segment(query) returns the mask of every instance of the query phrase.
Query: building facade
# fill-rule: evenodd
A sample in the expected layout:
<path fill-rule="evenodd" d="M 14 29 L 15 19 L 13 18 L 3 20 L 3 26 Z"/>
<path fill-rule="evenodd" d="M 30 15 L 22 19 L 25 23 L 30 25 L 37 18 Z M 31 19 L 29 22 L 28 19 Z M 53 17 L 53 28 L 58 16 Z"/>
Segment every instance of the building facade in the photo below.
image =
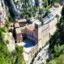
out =
<path fill-rule="evenodd" d="M 47 24 L 44 25 L 39 28 L 38 29 L 38 44 L 39 48 L 40 48 L 45 45 L 48 41 L 50 39 L 51 35 L 53 35 L 56 30 L 56 28 L 57 18 L 54 18 L 52 21 Z M 52 30 L 52 28 L 53 28 L 53 29 Z"/>

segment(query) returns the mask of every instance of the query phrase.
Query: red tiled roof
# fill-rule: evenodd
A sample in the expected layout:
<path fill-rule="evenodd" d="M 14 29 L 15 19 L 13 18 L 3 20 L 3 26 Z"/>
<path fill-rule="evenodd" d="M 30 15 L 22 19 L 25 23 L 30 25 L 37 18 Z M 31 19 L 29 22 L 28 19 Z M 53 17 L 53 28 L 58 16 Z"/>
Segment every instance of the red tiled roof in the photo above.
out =
<path fill-rule="evenodd" d="M 25 22 L 27 20 L 25 19 L 16 19 L 17 22 Z"/>
<path fill-rule="evenodd" d="M 35 30 L 35 25 L 34 27 L 31 23 L 30 25 L 27 25 L 26 28 L 31 31 Z"/>

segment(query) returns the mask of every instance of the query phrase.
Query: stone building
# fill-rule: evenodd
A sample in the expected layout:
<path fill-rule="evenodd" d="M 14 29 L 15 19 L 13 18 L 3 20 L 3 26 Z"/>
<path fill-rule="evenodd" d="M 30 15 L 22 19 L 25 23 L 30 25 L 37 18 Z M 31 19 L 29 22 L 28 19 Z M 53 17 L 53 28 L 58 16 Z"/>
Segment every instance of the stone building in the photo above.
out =
<path fill-rule="evenodd" d="M 40 48 L 45 45 L 50 38 L 51 35 L 53 35 L 56 29 L 57 18 L 55 18 L 55 16 L 53 18 L 51 17 L 51 20 L 49 20 L 50 18 L 47 19 L 47 17 L 45 18 L 46 21 L 45 22 L 43 22 L 43 26 L 42 23 L 41 23 L 42 21 L 40 21 L 38 22 L 38 20 L 31 20 L 33 22 L 33 24 L 35 24 L 35 29 L 36 29 L 36 32 L 34 32 L 34 36 L 36 35 L 37 38 L 36 39 L 33 37 L 36 40 L 37 40 L 38 48 Z M 32 32 L 28 31 L 29 34 L 32 34 Z M 29 37 L 30 38 L 31 36 Z M 52 28 L 54 28 L 52 29 Z M 44 20 L 44 19 L 43 19 Z M 48 21 L 49 20 L 49 21 Z M 34 21 L 34 22 L 33 21 Z M 37 26 L 37 27 L 36 26 Z"/>
<path fill-rule="evenodd" d="M 17 43 L 19 43 L 23 41 L 21 30 L 20 28 L 16 28 L 15 31 L 16 29 L 16 39 Z"/>
<path fill-rule="evenodd" d="M 25 58 L 25 60 L 27 62 L 27 64 L 29 63 L 29 61 L 31 61 L 34 55 L 38 51 L 39 48 L 42 48 L 47 42 L 50 39 L 50 36 L 53 35 L 56 29 L 57 18 L 55 18 L 55 16 L 53 16 L 53 18 L 51 17 L 51 19 L 46 17 L 45 19 L 47 21 L 43 22 L 43 24 L 42 24 L 42 21 L 39 21 L 40 20 L 34 19 L 33 17 L 30 21 L 31 23 L 28 23 L 27 20 L 24 19 L 19 19 L 15 21 L 19 23 L 16 25 L 16 31 L 17 31 L 16 33 L 17 33 L 16 39 L 17 38 L 17 41 L 20 43 L 21 43 L 21 46 L 22 44 L 25 44 L 23 45 L 24 46 L 24 58 Z M 17 30 L 20 29 L 20 31 Z M 17 32 L 19 32 L 19 34 Z M 21 39 L 19 40 L 19 38 Z M 33 52 L 35 53 L 33 54 Z M 43 20 L 44 21 L 44 19 Z M 18 25 L 18 24 L 20 24 Z M 52 28 L 54 28 L 52 29 Z M 20 35 L 22 35 L 20 36 Z M 48 20 L 49 20 L 49 21 Z M 18 40 L 19 40 L 19 41 Z M 27 41 L 28 40 L 28 41 Z M 27 42 L 26 41 L 27 41 Z M 29 58 L 29 59 L 28 59 Z"/>
<path fill-rule="evenodd" d="M 42 20 L 44 21 L 42 25 L 42 23 L 43 22 L 32 18 L 30 21 L 32 23 L 30 24 L 26 21 L 22 20 L 18 20 L 20 27 L 20 31 L 22 32 L 22 36 L 25 37 L 26 37 L 31 40 L 35 43 L 38 44 L 39 49 L 40 48 L 46 44 L 46 43 L 49 39 L 52 34 L 53 36 L 54 31 L 55 33 L 56 28 L 57 18 L 54 17 L 56 16 L 53 16 L 50 18 L 47 17 Z M 17 25 L 16 24 L 16 26 L 17 26 Z M 53 29 L 52 30 L 52 28 L 53 28 Z"/>
<path fill-rule="evenodd" d="M 37 41 L 38 37 L 38 31 L 37 30 L 33 24 L 29 24 L 31 25 L 27 25 L 25 31 L 25 33 L 27 37 L 28 38 L 36 43 L 39 41 Z"/>
<path fill-rule="evenodd" d="M 39 28 L 38 29 L 38 44 L 39 48 L 40 48 L 45 45 L 48 41 L 50 39 L 51 35 L 53 35 L 56 30 L 56 28 L 57 18 L 54 18 L 52 21 L 44 25 L 43 25 Z"/>

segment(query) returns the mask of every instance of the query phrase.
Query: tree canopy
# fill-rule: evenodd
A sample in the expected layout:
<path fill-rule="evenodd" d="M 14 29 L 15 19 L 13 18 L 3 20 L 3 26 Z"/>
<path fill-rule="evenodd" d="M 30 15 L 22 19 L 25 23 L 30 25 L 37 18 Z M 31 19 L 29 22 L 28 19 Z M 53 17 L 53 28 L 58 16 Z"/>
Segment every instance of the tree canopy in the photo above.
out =
<path fill-rule="evenodd" d="M 25 62 L 23 58 L 23 47 L 16 46 L 15 50 L 14 51 L 10 53 L 7 47 L 7 45 L 5 41 L 4 42 L 4 38 L 5 34 L 4 36 L 5 30 L 4 28 L 0 28 L 0 64 L 25 64 Z"/>
<path fill-rule="evenodd" d="M 47 64 L 64 64 L 64 54 L 62 55 L 61 55 L 57 58 L 54 59 Z"/>

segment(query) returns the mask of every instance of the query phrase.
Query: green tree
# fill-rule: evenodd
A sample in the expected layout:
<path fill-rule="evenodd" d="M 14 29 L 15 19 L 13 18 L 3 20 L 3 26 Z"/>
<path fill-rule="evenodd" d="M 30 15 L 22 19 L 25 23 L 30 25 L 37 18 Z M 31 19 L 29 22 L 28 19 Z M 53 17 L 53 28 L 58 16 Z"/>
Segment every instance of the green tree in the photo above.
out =
<path fill-rule="evenodd" d="M 20 64 L 25 64 L 25 62 L 23 56 L 23 47 L 16 46 L 16 59 L 15 63 Z"/>
<path fill-rule="evenodd" d="M 3 41 L 5 29 L 4 28 L 0 28 L 0 42 L 2 42 Z"/>
<path fill-rule="evenodd" d="M 54 59 L 47 64 L 64 64 L 64 54 L 61 55 L 57 58 Z"/>
<path fill-rule="evenodd" d="M 7 63 L 3 55 L 0 54 L 0 64 L 7 64 Z"/>
<path fill-rule="evenodd" d="M 1 63 L 0 64 L 9 64 L 7 63 L 12 64 L 10 53 L 8 50 L 7 46 L 6 46 L 5 42 L 0 42 L 0 61 Z M 1 60 L 1 58 L 2 58 L 2 59 Z"/>
<path fill-rule="evenodd" d="M 59 0 L 54 0 L 54 2 L 59 3 L 61 1 Z"/>
<path fill-rule="evenodd" d="M 12 64 L 11 57 L 6 44 L 5 43 L 4 38 L 5 34 L 4 36 L 5 30 L 4 28 L 0 28 L 0 64 L 9 64 L 7 63 Z"/>

